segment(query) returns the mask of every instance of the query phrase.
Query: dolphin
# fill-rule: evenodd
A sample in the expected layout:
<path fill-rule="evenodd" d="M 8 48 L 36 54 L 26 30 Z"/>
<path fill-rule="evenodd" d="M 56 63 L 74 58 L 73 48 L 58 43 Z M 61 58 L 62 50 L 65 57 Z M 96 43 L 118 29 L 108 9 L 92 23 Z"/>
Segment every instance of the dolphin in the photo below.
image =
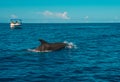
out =
<path fill-rule="evenodd" d="M 40 52 L 50 51 L 54 51 L 59 50 L 66 47 L 68 45 L 65 43 L 60 42 L 54 43 L 49 43 L 44 40 L 40 39 L 39 40 L 41 43 L 41 45 L 36 48 L 35 51 Z"/>

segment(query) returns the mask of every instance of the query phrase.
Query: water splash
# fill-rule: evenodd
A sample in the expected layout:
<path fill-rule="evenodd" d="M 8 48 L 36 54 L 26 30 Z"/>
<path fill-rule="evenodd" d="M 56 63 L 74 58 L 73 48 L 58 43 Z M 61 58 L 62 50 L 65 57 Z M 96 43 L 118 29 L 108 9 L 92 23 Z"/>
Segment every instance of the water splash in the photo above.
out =
<path fill-rule="evenodd" d="M 63 42 L 67 44 L 66 48 L 72 49 L 74 49 L 72 48 L 77 49 L 77 46 L 72 42 L 65 41 Z"/>

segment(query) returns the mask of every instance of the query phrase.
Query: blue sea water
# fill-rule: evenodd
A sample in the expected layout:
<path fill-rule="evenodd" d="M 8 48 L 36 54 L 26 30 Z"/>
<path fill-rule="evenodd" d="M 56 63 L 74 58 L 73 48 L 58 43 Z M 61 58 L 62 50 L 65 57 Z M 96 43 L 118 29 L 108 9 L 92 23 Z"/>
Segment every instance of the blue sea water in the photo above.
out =
<path fill-rule="evenodd" d="M 120 82 L 120 24 L 118 23 L 94 23 L 66 24 L 40 24 L 34 23 L 24 24 L 22 25 L 22 29 L 15 29 L 11 30 L 8 23 L 1 23 L 0 26 L 0 82 Z M 30 52 L 26 50 L 28 49 L 37 47 L 41 43 L 37 40 L 39 39 L 43 39 L 49 42 L 62 42 L 66 41 L 71 42 L 75 45 L 77 46 L 77 48 L 67 49 L 66 48 L 58 51 L 44 53 L 40 53 Z"/>

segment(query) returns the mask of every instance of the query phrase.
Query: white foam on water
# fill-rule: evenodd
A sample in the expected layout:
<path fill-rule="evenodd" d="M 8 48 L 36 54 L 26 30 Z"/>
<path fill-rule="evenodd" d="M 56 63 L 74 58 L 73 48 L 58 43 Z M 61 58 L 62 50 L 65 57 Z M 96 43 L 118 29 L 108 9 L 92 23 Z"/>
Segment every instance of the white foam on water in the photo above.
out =
<path fill-rule="evenodd" d="M 49 50 L 41 51 L 34 49 L 28 49 L 28 51 L 33 52 L 52 52 Z"/>
<path fill-rule="evenodd" d="M 77 49 L 77 46 L 72 42 L 65 41 L 63 42 L 67 44 L 67 46 L 66 47 L 70 49 L 74 49 L 72 48 Z"/>

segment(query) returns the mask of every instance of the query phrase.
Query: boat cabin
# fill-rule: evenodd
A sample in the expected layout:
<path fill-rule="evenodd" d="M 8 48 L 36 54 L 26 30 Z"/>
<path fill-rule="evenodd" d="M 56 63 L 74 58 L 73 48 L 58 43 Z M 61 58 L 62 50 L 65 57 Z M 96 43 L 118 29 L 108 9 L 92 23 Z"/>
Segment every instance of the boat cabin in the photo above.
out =
<path fill-rule="evenodd" d="M 22 22 L 22 20 L 20 19 L 11 19 L 10 22 L 10 28 L 12 29 L 17 28 L 21 28 Z"/>

